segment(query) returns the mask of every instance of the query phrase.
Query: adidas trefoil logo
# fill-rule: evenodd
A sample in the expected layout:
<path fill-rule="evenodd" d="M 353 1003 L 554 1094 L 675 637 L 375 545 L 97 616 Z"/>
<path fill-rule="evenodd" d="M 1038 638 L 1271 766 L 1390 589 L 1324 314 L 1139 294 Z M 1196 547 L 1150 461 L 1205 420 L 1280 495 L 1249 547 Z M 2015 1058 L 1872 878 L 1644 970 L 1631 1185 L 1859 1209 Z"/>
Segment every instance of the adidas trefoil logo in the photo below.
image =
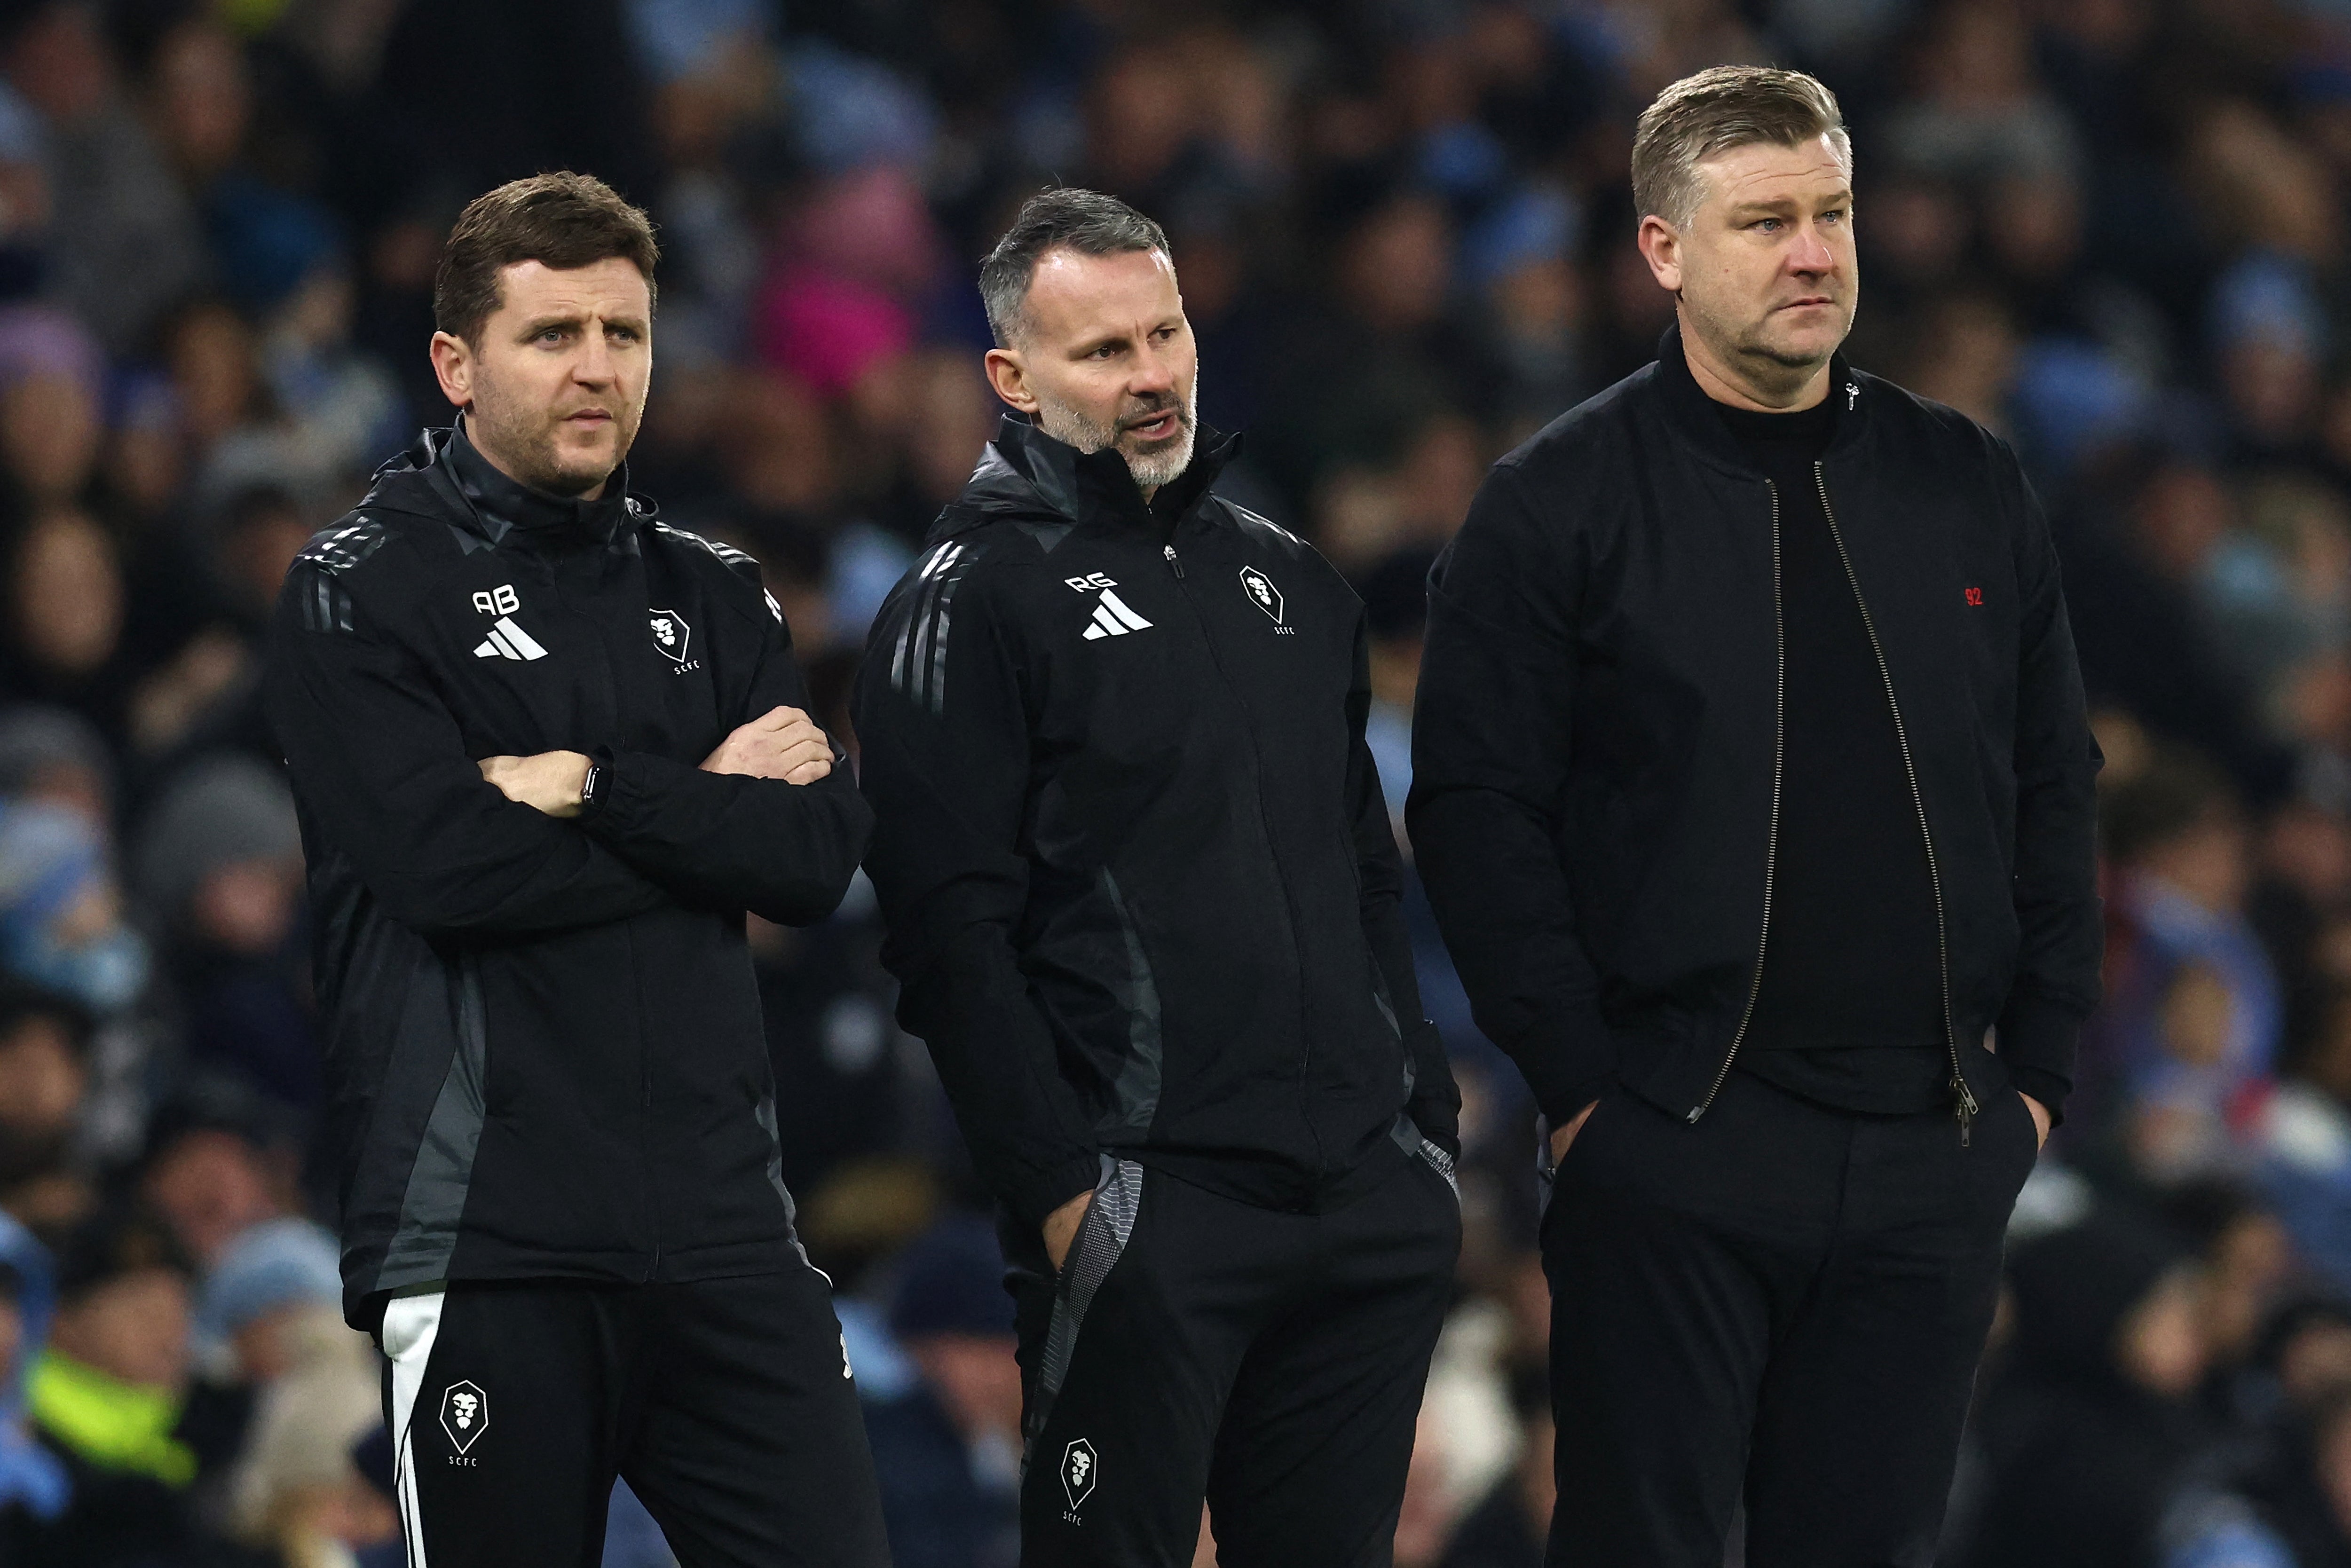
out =
<path fill-rule="evenodd" d="M 1113 590 L 1103 589 L 1083 635 L 1085 640 L 1098 640 L 1107 637 L 1121 636 L 1149 628 L 1154 624 L 1130 607 Z"/>
<path fill-rule="evenodd" d="M 476 658 L 502 657 L 509 660 L 535 661 L 547 656 L 548 651 L 528 633 L 509 616 L 501 616 L 490 629 L 486 637 L 473 652 Z"/>

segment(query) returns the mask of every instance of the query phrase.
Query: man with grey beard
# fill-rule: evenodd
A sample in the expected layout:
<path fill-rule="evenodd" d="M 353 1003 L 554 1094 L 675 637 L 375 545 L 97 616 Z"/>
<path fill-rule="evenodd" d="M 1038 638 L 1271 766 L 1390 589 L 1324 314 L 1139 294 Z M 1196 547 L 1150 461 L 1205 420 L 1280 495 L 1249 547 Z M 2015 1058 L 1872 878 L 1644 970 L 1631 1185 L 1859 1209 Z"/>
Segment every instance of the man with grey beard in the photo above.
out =
<path fill-rule="evenodd" d="M 1400 864 L 1364 730 L 1370 697 L 1364 607 L 1332 567 L 1295 537 L 1210 491 L 1235 444 L 1196 422 L 1196 350 L 1160 227 L 1110 196 L 1056 189 L 1031 199 L 983 267 L 979 284 L 997 340 L 986 369 L 1011 413 L 875 625 L 855 702 L 864 789 L 878 822 L 866 862 L 890 927 L 884 957 L 902 983 L 901 1020 L 930 1048 L 980 1175 L 1000 1201 L 1025 1382 L 1024 1564 L 1188 1565 L 1207 1500 L 1225 1563 L 1354 1568 L 1388 1563 L 1422 1386 L 1448 1294 L 1460 1224 L 1453 1177 L 1458 1103 L 1440 1040 L 1422 1016 L 1399 904 Z"/>

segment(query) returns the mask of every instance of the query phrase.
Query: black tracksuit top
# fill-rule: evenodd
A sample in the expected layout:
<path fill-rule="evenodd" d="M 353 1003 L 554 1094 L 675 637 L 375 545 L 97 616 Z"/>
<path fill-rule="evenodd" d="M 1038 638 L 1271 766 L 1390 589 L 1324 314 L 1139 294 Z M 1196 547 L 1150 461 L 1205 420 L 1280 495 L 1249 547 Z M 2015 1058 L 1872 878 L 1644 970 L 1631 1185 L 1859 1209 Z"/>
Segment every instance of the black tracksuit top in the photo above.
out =
<path fill-rule="evenodd" d="M 290 570 L 273 628 L 266 709 L 288 762 L 308 859 L 317 983 L 326 1023 L 331 1142 L 339 1155 L 347 1315 L 365 1327 L 389 1291 L 451 1279 L 686 1280 L 757 1272 L 798 1261 L 790 1200 L 780 1181 L 772 1083 L 743 913 L 803 925 L 832 911 L 852 876 L 871 821 L 844 763 L 815 786 L 705 773 L 695 767 L 732 729 L 779 705 L 808 708 L 784 625 L 747 556 L 664 525 L 618 474 L 601 502 L 558 501 L 506 480 L 449 432 L 433 432 L 383 469 L 359 508 L 313 539 Z M 569 821 L 508 800 L 479 775 L 477 758 L 561 749 L 596 755 L 605 770 L 593 806 Z"/>
<path fill-rule="evenodd" d="M 1481 1029 L 1514 1056 L 1554 1125 L 1618 1082 L 1678 1115 L 1699 1116 L 1742 1046 L 1781 909 L 1771 901 L 1783 817 L 1786 638 L 1772 492 L 1689 373 L 1677 330 L 1667 333 L 1658 361 L 1564 415 L 1498 463 L 1433 575 L 1407 815 L 1417 862 Z M 2008 446 L 1963 416 L 1848 366 L 1833 364 L 1839 427 L 1816 475 L 1891 690 L 1909 810 L 1930 856 L 1945 1048 L 1977 1106 L 2012 1084 L 2059 1108 L 2070 1085 L 2078 1026 L 2098 1000 L 2102 930 L 2095 873 L 2095 747 L 2046 521 Z"/>
<path fill-rule="evenodd" d="M 901 1020 L 929 1045 L 981 1175 L 1019 1221 L 1030 1225 L 1096 1182 L 1100 1155 L 1113 1152 L 1254 1205 L 1299 1211 L 1330 1209 L 1368 1190 L 1426 1137 L 1452 1149 L 1458 1103 L 1439 1038 L 1422 1016 L 1399 904 L 1400 862 L 1363 730 L 1370 702 L 1364 608 L 1345 582 L 1310 546 L 1207 489 L 1231 448 L 1204 434 L 1193 466 L 1146 505 L 1116 452 L 1083 455 L 1010 417 L 876 622 L 855 698 L 863 788 L 877 817 L 868 864 L 889 927 L 885 959 L 902 981 Z"/>

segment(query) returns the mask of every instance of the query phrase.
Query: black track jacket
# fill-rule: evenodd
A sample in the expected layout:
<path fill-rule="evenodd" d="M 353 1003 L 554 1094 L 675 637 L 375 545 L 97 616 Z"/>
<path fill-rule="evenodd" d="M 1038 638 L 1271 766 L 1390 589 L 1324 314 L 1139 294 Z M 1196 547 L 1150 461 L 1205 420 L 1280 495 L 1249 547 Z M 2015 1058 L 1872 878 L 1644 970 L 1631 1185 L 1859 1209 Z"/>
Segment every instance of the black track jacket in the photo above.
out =
<path fill-rule="evenodd" d="M 1287 1210 L 1329 1209 L 1366 1190 L 1427 1137 L 1451 1154 L 1458 1103 L 1440 1040 L 1422 1015 L 1399 905 L 1400 862 L 1363 730 L 1370 700 L 1364 610 L 1350 588 L 1313 549 L 1207 488 L 1233 448 L 1203 434 L 1194 465 L 1147 505 L 1115 451 L 1084 455 L 1010 417 L 876 622 L 856 695 L 863 788 L 877 814 L 868 865 L 890 927 L 885 958 L 902 981 L 901 1020 L 930 1047 L 982 1177 L 1025 1225 L 1096 1184 L 1099 1155 L 1111 1150 L 1248 1202 Z"/>
<path fill-rule="evenodd" d="M 1431 578 L 1430 619 L 1417 702 L 1409 828 L 1421 872 L 1482 1030 L 1513 1055 L 1554 1126 L 1616 1082 L 1692 1120 L 1711 1102 L 1750 1014 L 1771 925 L 1782 717 L 1776 499 L 1689 374 L 1678 332 L 1668 331 L 1657 361 L 1568 413 L 1498 463 Z M 1976 1103 L 2013 1083 L 2057 1109 L 2070 1082 L 2078 1026 L 2098 1000 L 2102 930 L 2095 873 L 2095 747 L 2046 521 L 2008 446 L 1960 414 L 1852 369 L 1838 358 L 1830 393 L 1847 403 L 1816 476 L 1877 645 L 1934 875 L 1949 1043 Z M 1998 1058 L 1980 1048 L 1996 1024 Z"/>
<path fill-rule="evenodd" d="M 290 570 L 273 627 L 267 710 L 288 762 L 305 842 L 340 1189 L 347 1315 L 367 1327 L 389 1291 L 445 1279 L 686 1280 L 766 1271 L 797 1260 L 744 911 L 803 925 L 833 910 L 854 871 L 871 821 L 844 765 L 812 787 L 697 770 L 730 730 L 779 705 L 808 707 L 784 626 L 747 556 L 662 524 L 618 475 L 601 502 L 557 502 L 451 455 L 452 433 L 434 432 L 383 469 L 360 507 L 311 542 Z M 595 806 L 569 821 L 508 800 L 478 774 L 476 758 L 559 749 L 595 754 L 608 769 Z"/>

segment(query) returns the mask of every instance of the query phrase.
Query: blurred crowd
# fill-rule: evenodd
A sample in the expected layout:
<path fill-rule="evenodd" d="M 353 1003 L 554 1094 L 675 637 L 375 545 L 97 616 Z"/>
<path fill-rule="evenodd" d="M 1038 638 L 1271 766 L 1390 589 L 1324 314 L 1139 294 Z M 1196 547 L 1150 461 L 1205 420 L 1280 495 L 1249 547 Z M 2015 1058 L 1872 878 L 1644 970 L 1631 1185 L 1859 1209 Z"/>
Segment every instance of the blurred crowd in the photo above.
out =
<path fill-rule="evenodd" d="M 566 165 L 601 174 L 655 214 L 664 245 L 654 397 L 630 472 L 674 519 L 759 556 L 835 732 L 870 619 L 993 429 L 974 267 L 1022 196 L 1055 181 L 1121 193 L 1166 225 L 1202 354 L 1202 415 L 1248 437 L 1227 488 L 1316 542 L 1360 586 L 1374 633 L 1373 740 L 1393 805 L 1403 803 L 1426 573 L 1494 455 L 1650 357 L 1671 308 L 1634 251 L 1625 167 L 1633 116 L 1663 84 L 1712 62 L 1771 59 L 1820 73 L 1855 127 L 1864 285 L 1853 360 L 1979 418 L 2016 443 L 2053 514 L 2102 746 L 2108 1000 L 2085 1036 L 2078 1093 L 2015 1215 L 2006 1296 L 1961 1464 L 1942 1561 L 1959 1568 L 2351 1568 L 2351 6 L 2343 0 L 1306 0 L 1157 6 L 1110 0 L 0 0 L 0 1568 L 341 1568 L 401 1561 L 372 1346 L 340 1323 L 297 827 L 255 695 L 260 627 L 289 559 L 420 425 L 447 421 L 424 355 L 436 246 L 465 199 L 512 176 Z M 922 1048 L 895 1027 L 869 888 L 809 931 L 755 926 L 787 1163 L 810 1251 L 836 1281 L 902 1568 L 1009 1568 L 1020 1396 L 995 1237 Z M 1425 992 L 1464 1085 L 1466 1244 L 1395 1544 L 1405 1568 L 1533 1568 L 1551 1496 L 1532 1110 L 1509 1062 L 1477 1033 L 1423 906 L 1414 904 Z M 622 1489 L 607 1561 L 664 1563 L 658 1531 Z"/>

